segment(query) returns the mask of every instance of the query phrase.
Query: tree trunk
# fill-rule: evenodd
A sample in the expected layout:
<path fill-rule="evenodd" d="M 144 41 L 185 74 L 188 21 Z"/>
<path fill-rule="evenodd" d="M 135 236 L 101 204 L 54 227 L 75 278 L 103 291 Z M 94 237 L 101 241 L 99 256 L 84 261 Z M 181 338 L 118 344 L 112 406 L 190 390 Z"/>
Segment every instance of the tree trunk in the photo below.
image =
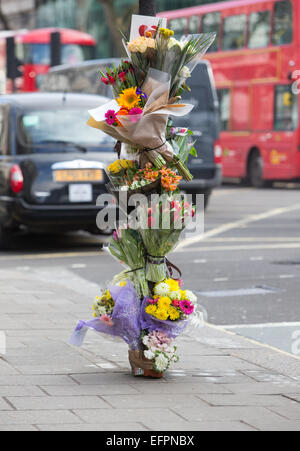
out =
<path fill-rule="evenodd" d="M 119 32 L 119 29 L 117 25 L 117 16 L 115 12 L 114 6 L 114 2 L 111 0 L 99 0 L 102 5 L 105 13 L 107 24 L 109 28 L 115 46 L 119 54 L 118 56 L 121 56 L 123 52 L 123 46 L 121 40 L 121 36 Z"/>
<path fill-rule="evenodd" d="M 139 0 L 139 11 L 140 15 L 151 16 L 156 16 L 156 0 Z"/>

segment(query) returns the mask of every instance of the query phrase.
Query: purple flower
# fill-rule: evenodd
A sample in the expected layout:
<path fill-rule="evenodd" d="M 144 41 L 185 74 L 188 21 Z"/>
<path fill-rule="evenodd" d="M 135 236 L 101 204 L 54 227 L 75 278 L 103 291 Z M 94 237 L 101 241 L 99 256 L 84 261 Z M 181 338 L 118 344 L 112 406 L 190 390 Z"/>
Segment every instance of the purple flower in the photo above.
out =
<path fill-rule="evenodd" d="M 139 88 L 137 88 L 136 91 L 137 95 L 141 96 L 143 99 L 147 99 L 149 97 Z"/>
<path fill-rule="evenodd" d="M 113 232 L 113 237 L 114 241 L 116 241 L 117 243 L 118 239 L 118 235 L 116 231 Z"/>

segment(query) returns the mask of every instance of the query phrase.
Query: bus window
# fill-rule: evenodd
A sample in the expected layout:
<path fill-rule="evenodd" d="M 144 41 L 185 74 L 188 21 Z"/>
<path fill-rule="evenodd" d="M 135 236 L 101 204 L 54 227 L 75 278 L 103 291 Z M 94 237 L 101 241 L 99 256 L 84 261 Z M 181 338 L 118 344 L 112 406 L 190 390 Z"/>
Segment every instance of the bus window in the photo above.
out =
<path fill-rule="evenodd" d="M 283 85 L 275 87 L 275 105 L 274 126 L 275 130 L 280 131 L 291 131 L 297 129 L 298 125 L 298 107 L 297 96 L 293 95 L 292 90 L 290 85 Z"/>
<path fill-rule="evenodd" d="M 278 45 L 291 44 L 293 37 L 293 14 L 292 5 L 290 0 L 280 1 L 275 3 L 274 18 L 273 43 L 274 45 Z"/>
<path fill-rule="evenodd" d="M 221 127 L 221 131 L 225 131 L 229 130 L 230 116 L 230 90 L 228 89 L 220 89 L 217 91 L 219 102 L 219 108 Z"/>
<path fill-rule="evenodd" d="M 200 16 L 197 16 L 195 15 L 190 17 L 189 26 L 189 30 L 190 34 L 197 34 L 199 33 L 200 25 L 201 21 Z"/>
<path fill-rule="evenodd" d="M 170 20 L 169 24 L 169 28 L 173 30 L 175 35 L 175 38 L 179 38 L 187 34 L 188 23 L 188 19 L 186 18 L 179 18 L 171 20 Z"/>
<path fill-rule="evenodd" d="M 250 26 L 248 47 L 251 49 L 267 47 L 270 43 L 271 21 L 271 15 L 269 11 L 265 11 L 263 12 L 255 12 L 250 15 Z"/>
<path fill-rule="evenodd" d="M 205 33 L 216 32 L 217 34 L 217 38 L 208 50 L 208 52 L 215 52 L 219 50 L 219 38 L 220 34 L 221 14 L 217 12 L 215 13 L 209 13 L 204 15 L 202 21 L 202 32 Z"/>
<path fill-rule="evenodd" d="M 228 17 L 224 19 L 224 27 L 223 46 L 223 50 L 231 50 L 240 49 L 245 46 L 247 29 L 247 15 L 236 15 L 234 16 Z"/>

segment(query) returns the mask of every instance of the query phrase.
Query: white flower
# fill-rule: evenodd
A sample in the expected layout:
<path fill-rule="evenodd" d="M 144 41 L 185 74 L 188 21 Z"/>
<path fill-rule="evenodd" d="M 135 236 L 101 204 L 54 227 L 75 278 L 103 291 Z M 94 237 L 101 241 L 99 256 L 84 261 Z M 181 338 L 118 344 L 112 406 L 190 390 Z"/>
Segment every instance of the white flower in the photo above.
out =
<path fill-rule="evenodd" d="M 150 339 L 148 335 L 146 335 L 142 338 L 144 339 L 142 340 L 144 345 L 148 347 L 150 342 Z"/>
<path fill-rule="evenodd" d="M 172 291 L 169 296 L 171 299 L 172 300 L 179 300 L 181 299 L 181 295 L 180 291 Z"/>
<path fill-rule="evenodd" d="M 180 72 L 179 76 L 186 79 L 191 77 L 191 72 L 187 66 L 184 66 Z"/>
<path fill-rule="evenodd" d="M 182 50 L 186 44 L 185 42 L 178 41 L 178 40 L 172 37 L 169 39 L 168 46 L 168 50 L 172 49 L 175 46 L 177 46 Z"/>
<path fill-rule="evenodd" d="M 197 302 L 197 297 L 192 291 L 188 290 L 186 290 L 186 292 L 185 299 L 190 301 L 194 304 L 198 303 Z"/>
<path fill-rule="evenodd" d="M 155 354 L 154 354 L 150 351 L 144 351 L 144 356 L 149 360 L 153 360 L 155 356 Z"/>
<path fill-rule="evenodd" d="M 156 357 L 155 362 L 155 366 L 157 370 L 161 373 L 165 371 L 168 367 L 169 365 L 169 361 L 162 352 Z"/>
<path fill-rule="evenodd" d="M 98 308 L 97 306 L 97 311 L 99 315 L 104 315 L 108 312 L 106 312 L 106 308 L 103 306 L 99 306 Z"/>
<path fill-rule="evenodd" d="M 163 282 L 158 284 L 157 284 L 154 289 L 154 291 L 155 295 L 160 296 L 167 296 L 169 294 L 170 290 L 169 285 Z"/>

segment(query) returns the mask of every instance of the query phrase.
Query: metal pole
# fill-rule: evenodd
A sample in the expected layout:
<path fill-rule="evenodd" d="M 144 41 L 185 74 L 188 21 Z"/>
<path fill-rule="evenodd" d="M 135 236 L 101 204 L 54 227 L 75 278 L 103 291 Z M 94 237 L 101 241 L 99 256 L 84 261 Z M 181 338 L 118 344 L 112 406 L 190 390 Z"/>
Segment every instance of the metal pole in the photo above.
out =
<path fill-rule="evenodd" d="M 140 15 L 151 16 L 156 16 L 156 0 L 139 0 L 139 13 Z"/>

